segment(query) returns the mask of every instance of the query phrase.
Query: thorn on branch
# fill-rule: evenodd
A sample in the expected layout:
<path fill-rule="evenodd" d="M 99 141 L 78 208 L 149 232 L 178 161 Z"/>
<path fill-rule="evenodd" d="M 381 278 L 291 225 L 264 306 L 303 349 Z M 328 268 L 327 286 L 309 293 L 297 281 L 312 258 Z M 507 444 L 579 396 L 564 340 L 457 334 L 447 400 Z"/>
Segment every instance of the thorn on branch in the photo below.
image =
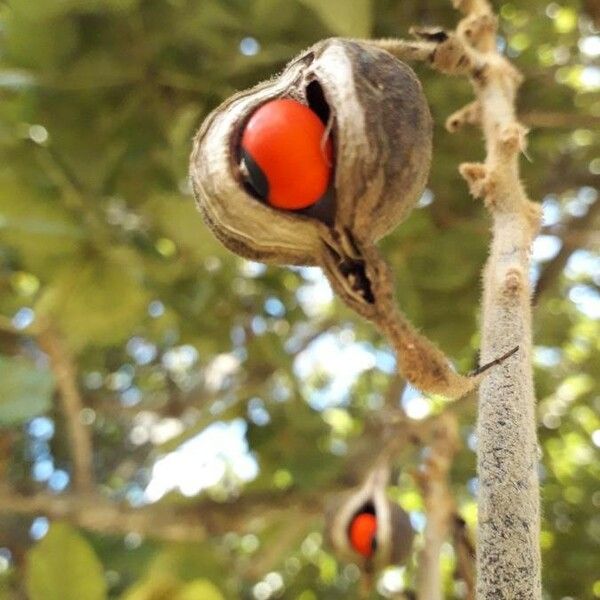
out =
<path fill-rule="evenodd" d="M 507 359 L 513 355 L 519 350 L 519 346 L 517 346 L 512 349 L 501 356 L 486 364 L 480 367 L 473 371 L 470 375 L 472 376 L 476 376 L 481 374 L 493 367 L 501 364 Z"/>
<path fill-rule="evenodd" d="M 525 217 L 529 227 L 529 234 L 532 242 L 539 232 L 541 227 L 542 215 L 542 208 L 540 204 L 527 200 L 524 206 Z"/>
<path fill-rule="evenodd" d="M 519 69 L 518 69 L 511 63 L 507 60 L 502 57 L 503 61 L 506 66 L 506 70 L 509 75 L 513 81 L 515 88 L 515 92 L 517 88 L 518 89 L 525 79 L 524 76 Z"/>

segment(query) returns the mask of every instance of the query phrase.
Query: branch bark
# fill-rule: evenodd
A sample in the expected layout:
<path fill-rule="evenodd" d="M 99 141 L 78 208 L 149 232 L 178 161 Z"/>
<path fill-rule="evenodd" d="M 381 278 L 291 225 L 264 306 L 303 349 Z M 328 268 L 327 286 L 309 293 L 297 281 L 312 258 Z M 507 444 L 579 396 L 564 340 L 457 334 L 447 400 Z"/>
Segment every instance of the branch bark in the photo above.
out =
<path fill-rule="evenodd" d="M 480 385 L 478 431 L 479 515 L 477 565 L 477 592 L 480 599 L 526 598 L 541 599 L 541 562 L 539 544 L 540 516 L 537 468 L 537 444 L 531 359 L 531 292 L 528 279 L 531 243 L 539 228 L 540 209 L 529 201 L 520 180 L 518 158 L 525 149 L 526 130 L 515 118 L 515 98 L 523 76 L 496 50 L 497 20 L 487 0 L 453 0 L 454 6 L 465 15 L 454 32 L 433 29 L 413 31 L 419 39 L 414 42 L 383 40 L 375 43 L 403 59 L 425 60 L 442 73 L 469 76 L 477 100 L 449 118 L 447 125 L 452 131 L 467 123 L 481 125 L 486 145 L 486 162 L 462 164 L 460 170 L 474 196 L 483 198 L 493 218 L 493 235 L 491 251 L 484 273 L 481 361 L 488 362 L 519 345 L 520 351 L 501 365 L 491 369 Z"/>
<path fill-rule="evenodd" d="M 515 118 L 515 97 L 521 78 L 512 65 L 497 53 L 495 45 L 495 21 L 487 0 L 455 2 L 466 14 L 457 29 L 458 38 L 475 51 L 479 69 L 471 73 L 471 80 L 481 107 L 481 123 L 486 143 L 486 159 L 484 164 L 463 164 L 460 169 L 474 195 L 483 198 L 493 218 L 493 235 L 491 251 L 484 273 L 483 307 L 482 358 L 484 362 L 517 345 L 520 349 L 518 354 L 490 372 L 481 384 L 477 432 L 478 436 L 479 513 L 477 565 L 477 589 L 479 598 L 541 598 L 541 562 L 539 544 L 540 515 L 537 464 L 538 457 L 531 358 L 531 292 L 529 284 L 530 248 L 539 226 L 539 208 L 528 200 L 520 180 L 518 159 L 525 146 L 526 129 Z"/>
<path fill-rule="evenodd" d="M 453 518 L 453 541 L 456 558 L 455 578 L 463 582 L 465 587 L 464 600 L 474 600 L 476 584 L 475 563 L 476 558 L 475 551 L 468 534 L 465 521 L 456 513 Z"/>
<path fill-rule="evenodd" d="M 452 520 L 455 510 L 455 503 L 448 486 L 448 478 L 450 469 L 459 446 L 458 428 L 456 418 L 453 414 L 446 413 L 438 422 L 434 431 L 430 453 L 425 462 L 424 469 L 417 473 L 417 479 L 423 495 L 427 519 L 423 545 L 419 558 L 419 566 L 417 583 L 418 591 L 418 600 L 442 600 L 444 596 L 442 576 L 440 566 L 440 554 L 443 543 L 449 535 Z"/>
<path fill-rule="evenodd" d="M 134 532 L 147 537 L 176 542 L 189 542 L 202 541 L 206 536 L 206 529 L 202 520 L 193 514 L 187 514 L 180 510 L 153 506 L 148 509 L 137 509 L 111 502 L 99 496 L 88 494 L 79 495 L 74 493 L 55 495 L 44 493 L 27 496 L 3 488 L 0 492 L 0 513 L 30 517 L 42 514 L 53 520 L 63 520 L 87 530 L 106 535 L 125 535 Z"/>
<path fill-rule="evenodd" d="M 520 120 L 527 126 L 533 128 L 550 128 L 554 129 L 561 128 L 571 130 L 577 128 L 589 128 L 598 129 L 600 126 L 600 117 L 588 114 L 583 114 L 563 112 L 541 111 L 530 111 L 520 115 Z"/>
<path fill-rule="evenodd" d="M 106 535 L 125 535 L 134 532 L 146 537 L 171 542 L 201 542 L 209 536 L 234 531 L 248 531 L 250 524 L 255 530 L 258 523 L 269 523 L 270 519 L 264 519 L 265 515 L 289 515 L 301 512 L 305 518 L 320 514 L 322 507 L 318 497 L 306 495 L 295 499 L 284 493 L 278 497 L 251 495 L 231 503 L 219 503 L 207 500 L 189 506 L 158 504 L 136 508 L 124 503 L 113 502 L 97 494 L 68 493 L 59 495 L 44 493 L 27 496 L 18 493 L 6 487 L 0 487 L 0 513 L 27 516 L 44 515 L 51 519 L 67 521 L 78 527 Z"/>
<path fill-rule="evenodd" d="M 36 338 L 42 350 L 48 355 L 52 370 L 56 378 L 61 411 L 65 419 L 68 433 L 74 486 L 78 492 L 88 492 L 92 490 L 94 485 L 93 468 L 93 452 L 90 432 L 81 419 L 81 414 L 84 406 L 77 382 L 76 370 L 73 360 L 58 333 L 50 327 L 45 327 Z"/>

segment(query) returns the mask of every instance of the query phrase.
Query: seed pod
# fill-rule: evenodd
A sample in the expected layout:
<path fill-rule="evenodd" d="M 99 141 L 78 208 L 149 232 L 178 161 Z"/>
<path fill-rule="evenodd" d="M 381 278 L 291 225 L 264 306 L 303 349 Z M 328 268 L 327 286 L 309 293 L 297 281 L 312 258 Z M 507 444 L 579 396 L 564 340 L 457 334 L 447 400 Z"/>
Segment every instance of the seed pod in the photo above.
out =
<path fill-rule="evenodd" d="M 339 559 L 363 563 L 366 569 L 372 566 L 379 568 L 393 564 L 401 564 L 405 562 L 410 552 L 414 535 L 407 513 L 398 505 L 387 498 L 386 489 L 389 477 L 389 470 L 387 466 L 379 466 L 372 471 L 361 486 L 333 500 L 326 514 L 326 537 Z"/>
<path fill-rule="evenodd" d="M 424 188 L 430 162 L 432 125 L 429 111 L 418 80 L 410 68 L 386 52 L 364 43 L 340 39 L 329 39 L 314 45 L 290 63 L 278 77 L 234 96 L 217 108 L 206 120 L 197 134 L 191 159 L 191 180 L 200 211 L 215 235 L 231 250 L 250 259 L 281 264 L 313 265 L 331 263 L 331 255 L 338 264 L 361 260 L 360 247 L 373 243 L 397 225 L 413 206 Z M 253 195 L 241 164 L 240 142 L 246 124 L 256 110 L 266 103 L 279 98 L 293 99 L 311 108 L 327 127 L 334 145 L 334 179 L 331 193 L 313 207 L 293 212 L 275 209 Z"/>
<path fill-rule="evenodd" d="M 424 391 L 457 398 L 474 388 L 480 378 L 461 376 L 452 369 L 445 355 L 415 329 L 394 304 L 392 275 L 374 244 L 406 217 L 423 190 L 430 166 L 432 121 L 420 84 L 411 69 L 387 52 L 368 43 L 335 38 L 319 42 L 292 60 L 279 76 L 231 97 L 209 115 L 195 137 L 190 166 L 191 181 L 199 210 L 216 237 L 228 248 L 243 257 L 274 264 L 321 265 L 335 292 L 354 311 L 377 324 L 396 349 L 399 369 L 410 383 Z M 331 185 L 317 202 L 276 202 L 281 207 L 304 206 L 298 210 L 280 210 L 264 199 L 266 187 L 252 165 L 248 166 L 248 153 L 241 148 L 246 126 L 258 109 L 279 99 L 291 99 L 313 110 L 324 126 L 323 150 L 333 145 Z"/>

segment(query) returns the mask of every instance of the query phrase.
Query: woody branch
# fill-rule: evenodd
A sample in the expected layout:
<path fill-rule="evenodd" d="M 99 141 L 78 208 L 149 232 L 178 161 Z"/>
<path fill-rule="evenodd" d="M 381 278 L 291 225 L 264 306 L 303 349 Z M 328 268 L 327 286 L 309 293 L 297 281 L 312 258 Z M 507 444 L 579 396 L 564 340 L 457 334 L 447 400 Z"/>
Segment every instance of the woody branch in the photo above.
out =
<path fill-rule="evenodd" d="M 480 386 L 478 429 L 479 516 L 477 564 L 477 590 L 479 598 L 541 598 L 541 563 L 539 547 L 540 514 L 537 469 L 537 445 L 531 360 L 531 291 L 528 279 L 531 243 L 539 228 L 539 208 L 528 200 L 519 176 L 519 156 L 525 149 L 527 131 L 515 118 L 515 97 L 523 76 L 496 50 L 496 19 L 487 0 L 454 0 L 454 6 L 465 15 L 453 33 L 440 30 L 415 30 L 416 41 L 383 40 L 375 43 L 403 59 L 426 61 L 443 73 L 469 76 L 476 100 L 447 119 L 448 130 L 455 131 L 465 124 L 476 124 L 483 129 L 487 156 L 484 163 L 465 163 L 459 168 L 474 197 L 482 198 L 492 217 L 492 244 L 483 279 L 482 334 L 481 361 L 490 361 L 517 345 L 520 349 L 518 353 L 489 372 Z"/>

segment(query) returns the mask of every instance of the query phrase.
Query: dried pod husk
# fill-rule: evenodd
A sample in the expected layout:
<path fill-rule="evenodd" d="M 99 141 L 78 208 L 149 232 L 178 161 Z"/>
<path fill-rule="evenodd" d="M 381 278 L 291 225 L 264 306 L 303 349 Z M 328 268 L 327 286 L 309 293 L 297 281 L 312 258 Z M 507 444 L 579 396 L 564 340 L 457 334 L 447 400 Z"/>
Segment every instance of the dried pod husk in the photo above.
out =
<path fill-rule="evenodd" d="M 389 474 L 388 466 L 379 466 L 372 471 L 361 486 L 332 500 L 326 512 L 326 539 L 339 559 L 362 564 L 365 570 L 377 569 L 394 564 L 399 565 L 405 563 L 411 550 L 414 533 L 407 513 L 397 504 L 389 500 L 386 493 Z M 365 512 L 375 514 L 377 525 L 374 551 L 372 557 L 366 558 L 357 552 L 352 546 L 349 535 L 350 526 L 355 516 Z"/>
<path fill-rule="evenodd" d="M 280 264 L 323 265 L 332 279 L 340 279 L 342 288 L 348 278 L 360 305 L 372 303 L 372 291 L 364 266 L 363 247 L 369 247 L 403 220 L 422 192 L 429 171 L 432 127 L 430 113 L 419 82 L 411 69 L 385 51 L 361 42 L 334 38 L 317 43 L 294 59 L 279 76 L 230 98 L 208 116 L 196 136 L 191 161 L 191 179 L 198 206 L 207 224 L 222 243 L 235 253 L 254 260 Z M 294 212 L 275 209 L 256 197 L 249 188 L 240 165 L 240 140 L 246 123 L 257 108 L 269 101 L 281 98 L 292 98 L 308 106 L 326 123 L 334 144 L 333 188 L 331 194 L 309 209 Z"/>
<path fill-rule="evenodd" d="M 421 85 L 411 69 L 384 50 L 365 42 L 333 38 L 320 42 L 299 55 L 277 77 L 231 97 L 208 116 L 195 138 L 190 167 L 191 180 L 197 203 L 206 223 L 226 247 L 245 258 L 278 264 L 320 265 L 338 296 L 358 314 L 374 322 L 393 344 L 398 357 L 398 368 L 413 385 L 428 393 L 441 393 L 456 399 L 476 386 L 478 379 L 458 375 L 450 366 L 444 354 L 415 329 L 396 306 L 392 273 L 375 246 L 377 241 L 404 219 L 423 191 L 430 166 L 432 121 Z M 321 119 L 333 145 L 332 183 L 319 202 L 301 210 L 279 210 L 267 204 L 252 187 L 247 166 L 242 163 L 241 140 L 247 124 L 256 110 L 272 100 L 289 98 L 308 106 Z"/>

